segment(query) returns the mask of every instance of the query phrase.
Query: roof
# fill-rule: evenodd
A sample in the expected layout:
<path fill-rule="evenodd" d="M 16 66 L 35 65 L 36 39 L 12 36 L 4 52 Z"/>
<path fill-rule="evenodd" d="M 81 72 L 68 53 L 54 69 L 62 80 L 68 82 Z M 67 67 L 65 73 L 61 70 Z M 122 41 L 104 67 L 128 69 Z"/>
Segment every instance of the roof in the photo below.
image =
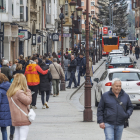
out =
<path fill-rule="evenodd" d="M 119 72 L 125 71 L 136 72 L 140 72 L 140 70 L 139 69 L 129 68 L 111 68 L 113 69 L 108 69 L 106 70 L 110 73 Z"/>

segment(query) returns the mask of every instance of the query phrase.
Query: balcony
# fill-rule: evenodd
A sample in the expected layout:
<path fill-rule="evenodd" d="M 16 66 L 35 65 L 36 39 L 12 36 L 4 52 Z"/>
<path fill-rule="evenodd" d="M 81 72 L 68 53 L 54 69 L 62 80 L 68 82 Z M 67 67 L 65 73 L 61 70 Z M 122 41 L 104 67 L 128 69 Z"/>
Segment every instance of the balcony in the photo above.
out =
<path fill-rule="evenodd" d="M 12 0 L 0 0 L 0 21 L 3 22 L 12 22 Z"/>

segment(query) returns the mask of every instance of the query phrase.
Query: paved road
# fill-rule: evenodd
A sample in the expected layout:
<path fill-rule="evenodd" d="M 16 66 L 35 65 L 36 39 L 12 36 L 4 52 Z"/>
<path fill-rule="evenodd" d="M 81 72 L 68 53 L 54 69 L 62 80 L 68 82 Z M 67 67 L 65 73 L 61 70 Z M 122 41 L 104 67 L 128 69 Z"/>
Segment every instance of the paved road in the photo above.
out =
<path fill-rule="evenodd" d="M 140 122 L 139 124 L 140 120 L 140 116 L 139 118 L 140 114 L 140 107 L 134 107 L 134 110 L 132 115 L 130 119 L 129 125 L 131 126 L 125 130 L 127 130 L 136 134 L 140 136 Z M 105 65 L 102 65 L 94 75 L 93 79 L 96 78 L 100 78 L 102 73 L 103 73 L 105 69 Z M 97 111 L 97 107 L 96 109 L 95 104 L 94 100 L 95 101 L 94 86 L 93 85 L 92 92 L 92 108 L 95 115 Z M 134 59 L 137 63 L 137 66 L 140 70 L 140 59 L 138 60 L 137 61 L 133 55 L 129 55 L 130 57 Z M 84 104 L 84 94 L 82 94 L 80 100 L 80 102 L 83 106 Z M 84 93 L 84 87 L 82 87 L 79 91 L 78 90 L 79 94 L 81 93 L 79 92 Z M 95 82 L 94 85 L 96 84 Z"/>

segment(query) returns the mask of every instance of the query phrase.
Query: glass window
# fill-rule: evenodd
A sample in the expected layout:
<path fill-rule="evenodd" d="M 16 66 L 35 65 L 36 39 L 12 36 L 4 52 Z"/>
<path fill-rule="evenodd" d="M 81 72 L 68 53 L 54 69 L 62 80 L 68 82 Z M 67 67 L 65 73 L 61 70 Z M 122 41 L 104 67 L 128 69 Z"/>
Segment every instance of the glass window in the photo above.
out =
<path fill-rule="evenodd" d="M 110 73 L 109 76 L 109 80 L 113 80 L 114 78 L 118 78 L 122 81 L 139 81 L 140 79 L 140 73 L 138 73 L 132 72 L 134 73 L 130 72 L 132 73 L 127 72 L 129 73 L 118 72 L 116 73 Z"/>
<path fill-rule="evenodd" d="M 6 10 L 6 0 L 0 0 L 0 12 L 4 12 L 5 14 Z"/>
<path fill-rule="evenodd" d="M 103 38 L 104 44 L 105 45 L 117 45 L 118 43 L 118 38 L 113 37 L 111 38 Z"/>
<path fill-rule="evenodd" d="M 20 0 L 20 4 L 23 5 L 23 0 Z"/>
<path fill-rule="evenodd" d="M 65 15 L 68 16 L 68 0 L 65 0 Z"/>
<path fill-rule="evenodd" d="M 113 57 L 111 61 L 111 63 L 119 63 L 117 64 L 122 63 L 129 63 L 133 61 L 128 57 L 122 57 L 124 58 L 118 57 Z"/>
<path fill-rule="evenodd" d="M 94 2 L 91 2 L 91 6 L 94 6 Z"/>
<path fill-rule="evenodd" d="M 100 79 L 100 81 L 104 80 L 107 76 L 107 71 L 105 71 L 102 75 Z"/>
<path fill-rule="evenodd" d="M 93 11 L 91 11 L 91 15 L 94 15 L 96 13 Z"/>
<path fill-rule="evenodd" d="M 20 6 L 20 21 L 23 21 L 24 19 L 24 6 Z"/>
<path fill-rule="evenodd" d="M 81 2 L 81 6 L 84 6 L 84 2 Z"/>

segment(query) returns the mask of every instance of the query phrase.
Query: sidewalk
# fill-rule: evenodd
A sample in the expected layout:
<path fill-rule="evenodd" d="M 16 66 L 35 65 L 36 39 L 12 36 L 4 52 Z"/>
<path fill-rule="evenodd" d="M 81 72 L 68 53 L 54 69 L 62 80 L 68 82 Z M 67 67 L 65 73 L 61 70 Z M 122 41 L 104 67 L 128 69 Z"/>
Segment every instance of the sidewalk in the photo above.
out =
<path fill-rule="evenodd" d="M 75 92 L 76 89 L 66 89 L 66 91 L 61 91 L 59 96 L 57 97 L 50 97 L 49 105 L 50 109 L 42 109 L 41 98 L 40 94 L 39 96 L 38 94 L 37 105 L 38 109 L 35 110 L 35 111 L 37 115 L 36 119 L 30 127 L 30 128 L 27 140 L 86 140 L 103 140 L 105 139 L 103 130 L 99 128 L 99 127 L 96 121 L 96 117 L 93 113 L 93 122 L 83 122 L 83 112 L 80 112 L 74 107 L 70 104 L 73 104 L 70 99 L 71 95 Z M 123 140 L 139 140 L 140 138 L 138 135 L 134 135 L 133 133 L 128 132 L 124 129 Z M 102 63 L 104 59 L 103 59 L 97 63 L 94 67 L 95 68 L 96 68 Z M 81 79 L 81 85 L 84 81 L 84 78 Z M 8 135 L 9 133 L 9 127 L 8 129 Z M 1 136 L 0 139 L 1 140 Z"/>

